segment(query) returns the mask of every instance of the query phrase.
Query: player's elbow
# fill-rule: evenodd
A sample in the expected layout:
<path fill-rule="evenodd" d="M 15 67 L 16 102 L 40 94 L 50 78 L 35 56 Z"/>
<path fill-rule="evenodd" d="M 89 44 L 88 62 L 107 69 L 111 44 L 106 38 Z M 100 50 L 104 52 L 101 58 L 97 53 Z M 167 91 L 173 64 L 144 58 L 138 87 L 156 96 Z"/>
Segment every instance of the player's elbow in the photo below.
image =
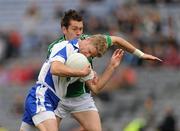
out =
<path fill-rule="evenodd" d="M 59 70 L 59 68 L 54 67 L 56 66 L 51 66 L 50 71 L 50 72 L 52 75 L 61 76 L 65 76 L 63 71 Z"/>
<path fill-rule="evenodd" d="M 92 92 L 96 95 L 100 92 L 99 88 L 97 86 L 93 86 L 95 87 L 92 89 Z"/>
<path fill-rule="evenodd" d="M 98 83 L 93 83 L 92 80 L 88 80 L 90 81 L 86 81 L 86 83 L 91 91 L 95 94 L 98 94 L 100 91 L 100 86 L 99 88 Z"/>
<path fill-rule="evenodd" d="M 92 90 L 93 94 L 96 95 L 99 93 L 98 91 L 94 90 Z"/>
<path fill-rule="evenodd" d="M 50 71 L 51 74 L 56 75 L 58 74 L 58 72 L 55 66 L 51 66 Z"/>

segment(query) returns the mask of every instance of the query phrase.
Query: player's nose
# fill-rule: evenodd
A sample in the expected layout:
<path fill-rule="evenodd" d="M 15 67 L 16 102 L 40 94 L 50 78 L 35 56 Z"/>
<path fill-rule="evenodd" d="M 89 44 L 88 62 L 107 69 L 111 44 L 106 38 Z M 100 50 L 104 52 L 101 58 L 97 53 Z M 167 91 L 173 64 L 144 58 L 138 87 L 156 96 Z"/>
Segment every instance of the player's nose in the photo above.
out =
<path fill-rule="evenodd" d="M 76 33 L 76 36 L 79 37 L 80 37 L 81 33 Z"/>
<path fill-rule="evenodd" d="M 77 30 L 76 33 L 77 36 L 79 36 L 83 33 L 79 30 Z"/>

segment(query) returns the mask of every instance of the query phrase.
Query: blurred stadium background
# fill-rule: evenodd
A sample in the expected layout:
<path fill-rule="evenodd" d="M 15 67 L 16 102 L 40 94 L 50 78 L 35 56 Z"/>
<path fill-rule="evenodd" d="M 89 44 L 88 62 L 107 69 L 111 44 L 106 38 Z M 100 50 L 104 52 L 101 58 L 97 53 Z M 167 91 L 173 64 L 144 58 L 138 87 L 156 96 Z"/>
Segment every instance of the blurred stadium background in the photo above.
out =
<path fill-rule="evenodd" d="M 180 42 L 180 0 L 33 0 L 0 0 L 0 131 L 17 131 L 19 128 L 23 111 L 23 106 L 24 98 L 28 90 L 34 83 L 37 77 L 41 64 L 45 61 L 47 50 L 47 46 L 61 34 L 60 25 L 60 19 L 64 11 L 71 8 L 76 9 L 81 12 L 84 18 L 86 34 L 103 33 L 120 36 L 131 42 L 137 47 L 146 52 L 151 53 L 163 59 L 163 63 L 156 63 L 147 61 L 143 61 L 127 53 L 125 55 L 121 65 L 107 85 L 105 89 L 98 96 L 94 96 L 95 101 L 100 113 L 102 121 L 103 131 L 141 131 L 134 128 L 138 126 L 144 128 L 144 131 L 176 131 L 180 130 L 180 75 L 180 54 L 179 50 Z M 103 57 L 94 60 L 94 69 L 101 74 L 115 47 L 110 50 Z M 78 124 L 71 118 L 66 118 L 62 124 L 62 131 L 77 131 Z"/>

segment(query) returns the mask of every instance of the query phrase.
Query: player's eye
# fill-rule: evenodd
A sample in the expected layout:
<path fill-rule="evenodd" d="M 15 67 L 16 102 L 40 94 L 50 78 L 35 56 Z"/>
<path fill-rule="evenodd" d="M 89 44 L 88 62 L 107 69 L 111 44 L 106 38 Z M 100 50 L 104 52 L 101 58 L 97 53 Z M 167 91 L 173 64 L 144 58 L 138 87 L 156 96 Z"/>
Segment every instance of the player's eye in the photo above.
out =
<path fill-rule="evenodd" d="M 71 29 L 75 31 L 78 29 Z"/>
<path fill-rule="evenodd" d="M 79 28 L 80 31 L 84 30 L 82 29 L 84 28 Z"/>
<path fill-rule="evenodd" d="M 71 29 L 75 31 L 79 29 L 75 27 Z"/>

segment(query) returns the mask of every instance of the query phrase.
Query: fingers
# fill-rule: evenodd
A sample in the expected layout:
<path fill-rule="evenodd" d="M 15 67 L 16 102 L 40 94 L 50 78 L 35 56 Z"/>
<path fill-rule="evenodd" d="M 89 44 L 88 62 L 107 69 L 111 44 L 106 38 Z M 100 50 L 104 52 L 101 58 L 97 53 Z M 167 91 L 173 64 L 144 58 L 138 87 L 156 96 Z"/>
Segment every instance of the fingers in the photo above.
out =
<path fill-rule="evenodd" d="M 117 56 L 118 55 L 123 55 L 124 51 L 121 49 L 117 49 L 115 50 L 113 55 Z"/>
<path fill-rule="evenodd" d="M 117 55 L 119 51 L 119 49 L 116 49 L 113 54 L 113 55 Z"/>
<path fill-rule="evenodd" d="M 162 60 L 160 60 L 162 59 L 156 57 L 156 60 L 160 62 L 164 61 Z"/>
<path fill-rule="evenodd" d="M 124 53 L 124 51 L 122 49 L 120 52 L 121 57 Z"/>
<path fill-rule="evenodd" d="M 159 58 L 148 54 L 144 54 L 143 58 L 147 60 L 156 60 L 160 62 L 161 62 L 163 61 Z"/>
<path fill-rule="evenodd" d="M 118 56 L 121 57 L 122 57 L 124 53 L 125 52 L 121 49 L 120 51 L 119 49 Z"/>

